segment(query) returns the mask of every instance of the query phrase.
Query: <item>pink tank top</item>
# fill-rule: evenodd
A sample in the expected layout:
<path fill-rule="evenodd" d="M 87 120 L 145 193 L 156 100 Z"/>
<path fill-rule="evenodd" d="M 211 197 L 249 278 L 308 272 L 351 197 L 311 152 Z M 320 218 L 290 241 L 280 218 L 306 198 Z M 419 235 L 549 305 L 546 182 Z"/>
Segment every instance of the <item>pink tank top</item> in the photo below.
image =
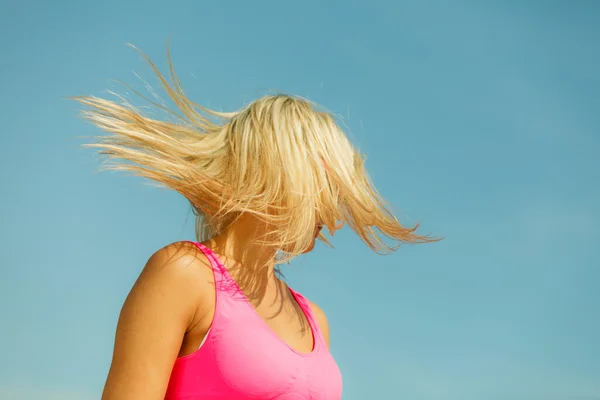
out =
<path fill-rule="evenodd" d="M 196 352 L 177 359 L 173 368 L 165 400 L 236 400 L 240 399 L 271 400 L 340 400 L 342 391 L 342 378 L 338 367 L 328 350 L 306 297 L 289 289 L 305 314 L 313 334 L 314 346 L 311 353 L 298 352 L 285 343 L 256 312 L 214 252 L 199 243 L 194 243 L 205 255 L 211 263 L 215 279 L 216 295 L 216 306 L 212 325 L 203 344 Z"/>

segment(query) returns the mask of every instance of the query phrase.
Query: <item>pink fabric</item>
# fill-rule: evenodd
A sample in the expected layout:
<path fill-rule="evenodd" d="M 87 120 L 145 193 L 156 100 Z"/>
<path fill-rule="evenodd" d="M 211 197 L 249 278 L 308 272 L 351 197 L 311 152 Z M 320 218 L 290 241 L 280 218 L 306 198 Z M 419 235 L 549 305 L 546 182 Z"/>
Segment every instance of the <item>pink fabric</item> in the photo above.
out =
<path fill-rule="evenodd" d="M 302 353 L 293 349 L 275 334 L 247 300 L 236 283 L 214 253 L 202 244 L 194 243 L 210 260 L 215 277 L 216 295 L 216 307 L 213 322 L 204 344 L 194 353 L 177 359 L 172 372 L 165 400 L 236 400 L 240 399 L 271 400 L 340 400 L 342 391 L 342 377 L 338 367 L 328 350 L 307 300 L 300 294 L 290 289 L 305 314 L 313 333 L 314 347 L 311 353 Z"/>

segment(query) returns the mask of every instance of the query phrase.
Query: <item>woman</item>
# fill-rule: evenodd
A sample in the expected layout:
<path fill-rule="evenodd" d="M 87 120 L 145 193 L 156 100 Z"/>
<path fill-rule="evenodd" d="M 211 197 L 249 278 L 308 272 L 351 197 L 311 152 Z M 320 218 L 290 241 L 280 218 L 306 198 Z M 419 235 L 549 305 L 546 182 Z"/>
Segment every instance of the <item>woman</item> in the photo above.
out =
<path fill-rule="evenodd" d="M 387 208 L 367 177 L 360 154 L 349 142 L 330 114 L 318 110 L 305 99 L 283 95 L 263 97 L 235 113 L 219 113 L 199 106 L 186 97 L 170 63 L 172 83 L 168 83 L 151 61 L 146 58 L 181 113 L 168 111 L 175 121 L 166 122 L 148 117 L 123 99 L 119 103 L 93 97 L 77 98 L 88 107 L 85 116 L 109 134 L 93 145 L 115 162 L 114 168 L 133 172 L 178 191 L 190 201 L 197 215 L 197 232 L 201 243 L 181 242 L 168 245 L 151 256 L 125 302 L 118 323 L 112 363 L 103 394 L 103 400 L 299 399 L 330 400 L 341 398 L 342 376 L 329 351 L 329 327 L 323 310 L 286 285 L 277 274 L 277 265 L 313 249 L 316 237 L 327 242 L 320 229 L 325 226 L 332 235 L 346 223 L 375 251 L 395 250 L 381 239 L 390 238 L 397 244 L 431 241 L 400 224 Z"/>

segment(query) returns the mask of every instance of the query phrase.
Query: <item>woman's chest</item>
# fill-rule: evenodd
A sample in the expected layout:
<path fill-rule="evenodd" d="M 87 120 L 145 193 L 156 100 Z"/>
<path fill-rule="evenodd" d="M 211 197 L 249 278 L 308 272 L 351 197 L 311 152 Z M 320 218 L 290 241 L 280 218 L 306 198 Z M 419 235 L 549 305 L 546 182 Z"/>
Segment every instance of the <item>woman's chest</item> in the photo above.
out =
<path fill-rule="evenodd" d="M 172 399 L 201 400 L 209 399 L 302 400 L 337 400 L 341 399 L 342 380 L 340 370 L 325 345 L 318 338 L 311 353 L 298 353 L 266 329 L 253 323 L 252 319 L 246 321 L 237 315 L 236 323 L 219 323 L 212 327 L 207 341 L 198 355 L 177 364 L 172 379 L 177 381 L 179 386 L 186 389 Z"/>
<path fill-rule="evenodd" d="M 210 346 L 215 364 L 221 379 L 238 392 L 256 399 L 274 399 L 339 400 L 341 395 L 341 372 L 326 346 L 318 336 L 313 337 L 309 327 L 306 334 L 308 338 L 306 353 L 296 349 L 278 335 L 285 332 L 288 327 L 282 326 L 280 333 L 276 332 L 277 326 L 255 324 L 253 318 L 246 322 L 238 319 L 235 324 L 236 329 L 216 330 L 211 338 Z"/>

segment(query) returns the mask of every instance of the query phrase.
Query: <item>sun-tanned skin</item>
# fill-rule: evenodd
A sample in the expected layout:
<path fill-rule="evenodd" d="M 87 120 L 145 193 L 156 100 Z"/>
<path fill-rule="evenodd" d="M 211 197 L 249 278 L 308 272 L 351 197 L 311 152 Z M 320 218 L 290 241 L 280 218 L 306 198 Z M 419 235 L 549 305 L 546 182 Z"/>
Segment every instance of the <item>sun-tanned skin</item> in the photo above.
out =
<path fill-rule="evenodd" d="M 164 398 L 173 365 L 177 357 L 187 355 L 197 350 L 210 327 L 215 309 L 215 293 L 214 278 L 209 261 L 193 244 L 186 242 L 177 242 L 164 247 L 151 256 L 126 300 L 118 322 L 113 358 L 102 400 L 156 400 Z M 280 290 L 284 285 L 273 272 L 274 265 L 270 263 L 270 268 L 257 275 L 260 290 L 252 296 L 258 300 L 252 302 L 257 312 L 274 332 L 286 343 L 299 351 L 310 352 L 313 346 L 313 339 L 294 303 L 288 291 Z M 250 243 L 251 235 L 256 233 L 256 222 L 251 217 L 240 219 L 223 234 L 205 243 L 217 252 L 236 280 L 244 274 L 251 273 L 218 251 L 233 255 L 241 253 Z M 325 314 L 317 305 L 310 303 L 319 326 L 329 346 L 329 328 Z M 256 248 L 256 254 L 265 254 Z"/>

